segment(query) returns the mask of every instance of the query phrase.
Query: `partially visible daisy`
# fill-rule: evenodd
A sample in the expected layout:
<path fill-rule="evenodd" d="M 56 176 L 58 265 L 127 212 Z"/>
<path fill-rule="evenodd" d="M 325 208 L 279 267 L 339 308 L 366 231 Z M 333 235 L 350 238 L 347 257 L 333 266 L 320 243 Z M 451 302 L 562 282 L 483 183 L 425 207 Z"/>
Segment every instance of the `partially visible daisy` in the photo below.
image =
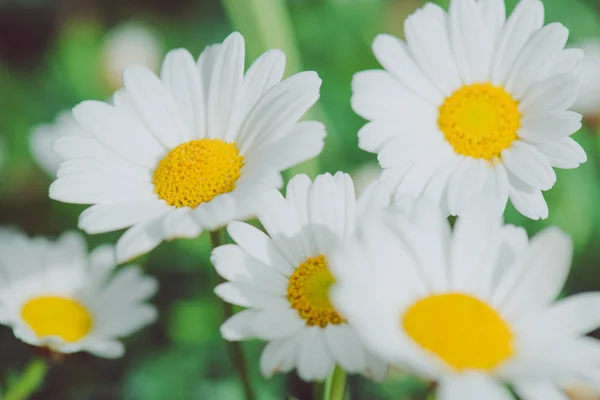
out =
<path fill-rule="evenodd" d="M 390 202 L 389 190 L 382 183 L 374 183 L 357 202 L 352 181 L 347 174 L 338 173 L 334 177 L 328 174 L 318 176 L 313 184 L 306 175 L 298 175 L 289 182 L 285 199 L 278 191 L 273 190 L 269 205 L 258 217 L 268 234 L 244 222 L 231 222 L 227 230 L 236 243 L 217 247 L 210 257 L 218 273 L 229 281 L 218 286 L 215 291 L 219 297 L 230 303 L 249 308 L 232 317 L 221 326 L 221 333 L 225 339 L 235 341 L 256 338 L 269 341 L 262 355 L 260 364 L 263 374 L 267 376 L 297 368 L 299 376 L 306 381 L 323 380 L 330 374 L 336 364 L 350 373 L 362 373 L 381 379 L 387 371 L 386 365 L 366 351 L 352 329 L 352 321 L 336 311 L 329 299 L 329 287 L 335 282 L 328 268 L 329 258 L 338 246 L 353 234 L 358 217 L 365 212 L 385 206 Z"/>
<path fill-rule="evenodd" d="M 354 111 L 369 121 L 359 132 L 359 144 L 362 149 L 378 154 L 379 163 L 384 168 L 383 179 L 397 189 L 398 194 L 429 198 L 450 214 L 459 215 L 466 211 L 472 197 L 485 196 L 501 215 L 509 198 L 519 212 L 532 219 L 547 218 L 549 209 L 541 192 L 552 188 L 557 178 L 553 168 L 575 168 L 587 160 L 585 151 L 569 136 L 581 128 L 581 115 L 568 110 L 578 97 L 580 90 L 577 74 L 583 55 L 581 50 L 564 48 L 569 31 L 558 22 L 543 26 L 544 8 L 540 0 L 522 0 L 507 19 L 504 0 L 451 0 L 448 13 L 435 4 L 429 3 L 406 19 L 404 26 L 406 42 L 389 35 L 378 35 L 373 44 L 374 55 L 385 69 L 359 72 L 354 76 L 352 104 Z"/>
<path fill-rule="evenodd" d="M 596 38 L 591 38 L 581 42 L 578 46 L 584 51 L 584 57 L 579 77 L 579 81 L 582 87 L 582 92 L 575 104 L 574 103 L 573 109 L 581 113 L 586 117 L 594 118 L 596 119 L 600 118 L 600 39 Z"/>
<path fill-rule="evenodd" d="M 39 166 L 43 169 L 45 173 L 51 177 L 55 177 L 58 169 L 64 158 L 55 152 L 53 148 L 53 144 L 56 139 L 65 136 L 89 136 L 91 135 L 80 127 L 75 120 L 70 110 L 59 113 L 54 122 L 46 124 L 40 124 L 33 127 L 29 139 L 29 146 L 34 159 Z"/>
<path fill-rule="evenodd" d="M 501 223 L 501 218 L 484 202 L 475 204 L 457 221 L 453 232 L 440 211 L 421 202 L 416 204 L 410 217 L 395 215 L 369 219 L 359 230 L 361 234 L 333 256 L 331 266 L 336 282 L 331 291 L 333 303 L 353 324 L 357 333 L 369 348 L 392 365 L 407 367 L 425 379 L 437 382 L 437 400 L 477 399 L 509 400 L 514 398 L 502 383 L 508 383 L 523 400 L 567 399 L 562 387 L 565 382 L 576 380 L 600 387 L 600 342 L 584 335 L 600 326 L 600 292 L 579 294 L 554 302 L 563 287 L 570 268 L 572 245 L 570 238 L 557 228 L 549 228 L 529 240 L 524 229 Z"/>
<path fill-rule="evenodd" d="M 118 25 L 107 33 L 103 40 L 101 54 L 101 67 L 103 75 L 108 85 L 112 91 L 119 89 L 123 84 L 122 78 L 124 70 L 128 67 L 136 65 L 143 65 L 155 72 L 159 70 L 164 52 L 163 46 L 158 33 L 148 26 L 140 22 L 134 21 L 128 21 Z"/>
<path fill-rule="evenodd" d="M 284 54 L 277 50 L 268 51 L 258 58 L 244 75 L 244 38 L 238 33 L 233 33 L 223 43 L 207 47 L 196 62 L 185 49 L 172 50 L 164 61 L 160 78 L 144 67 L 130 67 L 124 73 L 124 88 L 115 94 L 112 105 L 96 101 L 85 101 L 73 109 L 75 119 L 91 137 L 65 137 L 56 141 L 54 149 L 68 160 L 60 166 L 57 180 L 50 186 L 50 198 L 65 202 L 94 205 L 81 214 L 79 227 L 88 233 L 100 233 L 131 227 L 117 242 L 117 259 L 123 261 L 151 250 L 163 240 L 179 237 L 196 237 L 204 230 L 214 230 L 234 220 L 245 219 L 261 210 L 264 194 L 282 185 L 281 171 L 317 155 L 322 150 L 325 131 L 323 124 L 312 121 L 297 122 L 318 99 L 321 82 L 315 72 L 303 72 L 281 81 L 285 64 Z"/>
<path fill-rule="evenodd" d="M 113 358 L 123 356 L 124 346 L 118 339 L 129 335 L 154 321 L 157 315 L 155 308 L 145 302 L 157 290 L 157 283 L 152 277 L 144 276 L 138 266 L 127 266 L 113 272 L 116 265 L 113 246 L 107 245 L 100 246 L 88 254 L 83 237 L 78 233 L 73 232 L 65 233 L 55 241 L 39 237 L 31 238 L 15 230 L 0 229 L 0 323 L 11 327 L 16 337 L 31 345 L 45 347 L 60 353 L 88 352 L 100 357 Z"/>

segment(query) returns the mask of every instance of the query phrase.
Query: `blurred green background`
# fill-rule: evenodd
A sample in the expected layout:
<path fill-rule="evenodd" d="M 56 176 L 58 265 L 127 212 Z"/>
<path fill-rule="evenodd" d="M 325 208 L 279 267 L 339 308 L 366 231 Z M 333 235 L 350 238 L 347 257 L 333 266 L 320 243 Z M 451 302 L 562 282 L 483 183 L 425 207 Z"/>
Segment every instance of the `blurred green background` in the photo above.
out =
<path fill-rule="evenodd" d="M 51 122 L 58 113 L 86 99 L 106 100 L 119 85 L 119 70 L 124 62 L 143 62 L 156 70 L 166 50 L 183 46 L 197 56 L 206 44 L 222 41 L 232 30 L 240 30 L 246 37 L 248 63 L 267 48 L 282 48 L 288 56 L 287 75 L 302 69 L 317 71 L 323 80 L 321 100 L 310 117 L 324 121 L 328 129 L 326 148 L 319 159 L 296 168 L 293 172 L 306 172 L 313 176 L 319 172 L 345 170 L 361 181 L 372 179 L 376 157 L 358 149 L 356 133 L 364 122 L 350 109 L 350 81 L 355 71 L 378 67 L 369 47 L 376 33 L 385 32 L 402 36 L 402 20 L 424 2 L 417 0 L 142 0 L 129 1 L 105 0 L 1 0 L 0 5 L 0 225 L 17 225 L 29 233 L 54 237 L 65 230 L 76 228 L 78 215 L 84 207 L 50 202 L 46 194 L 51 179 L 38 167 L 30 152 L 29 135 L 35 124 Z M 216 280 L 208 262 L 210 246 L 207 234 L 195 240 L 179 240 L 161 245 L 157 250 L 139 260 L 148 272 L 159 279 L 162 287 L 154 300 L 160 311 L 159 322 L 125 340 L 128 354 L 120 360 L 105 360 L 82 354 L 70 356 L 53 366 L 35 400 L 157 400 L 240 399 L 242 392 L 218 331 L 222 319 L 220 306 L 212 292 Z M 573 236 L 576 251 L 573 269 L 565 293 L 600 289 L 600 271 L 597 260 L 600 256 L 600 168 L 598 161 L 600 142 L 594 113 L 588 114 L 584 129 L 574 137 L 587 149 L 589 161 L 577 170 L 558 171 L 558 183 L 546 196 L 551 212 L 548 221 L 530 221 L 508 208 L 507 221 L 527 228 L 531 234 L 548 225 L 558 225 Z M 571 45 L 587 38 L 600 38 L 600 3 L 596 0 L 545 0 L 547 22 L 559 20 L 571 30 Z M 292 375 L 263 380 L 257 368 L 262 342 L 244 343 L 258 399 L 311 398 L 311 389 Z M 385 383 L 373 384 L 359 377 L 351 377 L 352 399 L 424 399 L 426 385 L 395 372 Z M 8 328 L 0 327 L 0 386 L 7 387 L 33 356 L 33 349 L 16 340 Z M 120 232 L 87 237 L 91 246 L 116 241 Z M 517 0 L 508 0 L 509 10 Z"/>

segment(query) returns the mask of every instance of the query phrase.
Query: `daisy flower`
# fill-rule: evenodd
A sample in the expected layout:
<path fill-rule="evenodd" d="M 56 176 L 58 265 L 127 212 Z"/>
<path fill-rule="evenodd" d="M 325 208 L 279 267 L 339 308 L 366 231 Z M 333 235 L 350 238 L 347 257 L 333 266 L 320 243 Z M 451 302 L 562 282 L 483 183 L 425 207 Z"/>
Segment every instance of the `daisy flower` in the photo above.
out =
<path fill-rule="evenodd" d="M 600 78 L 599 74 L 600 68 L 600 40 L 597 38 L 590 38 L 579 43 L 579 46 L 583 51 L 585 55 L 582 65 L 579 81 L 582 87 L 582 93 L 572 108 L 587 117 L 598 119 L 600 116 Z"/>
<path fill-rule="evenodd" d="M 53 148 L 54 141 L 64 136 L 73 136 L 78 137 L 90 135 L 77 124 L 70 110 L 60 112 L 53 123 L 43 124 L 36 125 L 32 130 L 29 139 L 29 145 L 33 158 L 41 169 L 49 176 L 54 178 L 61 164 L 65 159 L 55 152 Z"/>
<path fill-rule="evenodd" d="M 504 224 L 488 202 L 477 203 L 458 219 L 453 232 L 441 211 L 422 202 L 416 204 L 410 216 L 388 215 L 384 218 L 372 218 L 361 226 L 361 235 L 350 242 L 332 258 L 332 271 L 337 283 L 330 289 L 333 301 L 343 315 L 353 322 L 356 332 L 370 349 L 392 365 L 408 368 L 424 378 L 438 383 L 436 400 L 476 399 L 509 400 L 514 398 L 503 384 L 509 383 L 522 400 L 567 399 L 562 387 L 565 382 L 576 380 L 600 387 L 600 342 L 584 335 L 600 326 L 600 293 L 579 294 L 554 302 L 565 282 L 570 266 L 572 247 L 571 239 L 557 228 L 548 228 L 529 240 L 524 229 Z"/>
<path fill-rule="evenodd" d="M 151 250 L 163 240 L 179 237 L 196 237 L 204 230 L 214 230 L 234 220 L 245 219 L 259 211 L 266 192 L 282 185 L 281 171 L 317 155 L 322 150 L 325 130 L 322 124 L 313 121 L 297 122 L 318 98 L 321 81 L 315 72 L 303 72 L 281 81 L 286 57 L 278 50 L 268 51 L 258 58 L 244 75 L 244 39 L 239 33 L 233 33 L 221 44 L 210 46 L 203 51 L 196 63 L 188 52 L 182 49 L 174 50 L 167 55 L 159 78 L 145 67 L 131 67 L 124 72 L 124 87 L 115 94 L 112 105 L 97 101 L 86 101 L 73 108 L 74 118 L 91 137 L 64 137 L 55 142 L 55 150 L 67 159 L 60 167 L 57 180 L 50 186 L 50 198 L 68 203 L 93 204 L 80 215 L 79 227 L 90 234 L 112 231 L 130 227 L 117 243 L 117 260 L 124 261 Z"/>
<path fill-rule="evenodd" d="M 584 53 L 576 49 L 564 49 L 569 30 L 556 22 L 543 27 L 544 9 L 541 0 L 522 0 L 506 19 L 504 0 L 451 0 L 448 13 L 438 6 L 430 3 L 409 16 L 404 25 L 406 42 L 386 34 L 377 36 L 373 44 L 374 55 L 385 69 L 358 72 L 353 79 L 352 106 L 356 113 L 370 121 L 359 131 L 359 144 L 362 149 L 378 154 L 379 163 L 385 170 L 383 179 L 401 195 L 429 198 L 450 214 L 459 215 L 465 211 L 472 197 L 486 196 L 501 214 L 509 198 L 518 211 L 531 219 L 546 218 L 549 210 L 541 191 L 549 190 L 557 179 L 553 168 L 575 168 L 587 160 L 585 152 L 570 136 L 581 127 L 581 115 L 567 110 L 575 101 L 580 90 L 576 75 Z"/>
<path fill-rule="evenodd" d="M 41 237 L 30 238 L 16 230 L 0 229 L 0 323 L 12 328 L 16 337 L 31 345 L 46 347 L 55 352 L 70 353 L 85 351 L 100 357 L 115 358 L 123 355 L 125 346 L 117 339 L 131 334 L 154 321 L 157 315 L 155 307 L 144 303 L 157 290 L 157 283 L 153 278 L 144 276 L 138 266 L 129 266 L 113 273 L 117 264 L 114 254 L 114 247 L 110 245 L 100 246 L 88 254 L 83 237 L 79 233 L 71 232 L 63 234 L 55 242 Z"/>
<path fill-rule="evenodd" d="M 103 40 L 101 52 L 101 61 L 102 73 L 108 85 L 112 90 L 116 90 L 123 85 L 122 78 L 124 70 L 128 67 L 134 65 L 144 65 L 154 72 L 159 70 L 164 51 L 160 37 L 154 30 L 142 23 L 135 21 L 128 21 L 118 25 L 109 32 Z"/>
<path fill-rule="evenodd" d="M 278 191 L 273 190 L 268 207 L 258 216 L 267 233 L 243 222 L 231 222 L 227 230 L 236 243 L 218 247 L 212 252 L 211 260 L 218 273 L 229 282 L 218 285 L 214 292 L 226 302 L 249 308 L 231 317 L 221 326 L 223 338 L 232 341 L 258 338 L 269 342 L 263 352 L 260 362 L 262 373 L 268 377 L 277 372 L 287 372 L 296 367 L 300 377 L 306 381 L 323 380 L 330 374 L 336 364 L 350 373 L 362 373 L 381 379 L 387 371 L 386 365 L 367 352 L 355 334 L 350 321 L 333 307 L 329 299 L 329 288 L 334 280 L 328 268 L 329 257 L 336 248 L 353 233 L 358 216 L 369 210 L 387 205 L 390 201 L 389 191 L 382 183 L 375 183 L 356 201 L 352 179 L 346 174 L 338 173 L 334 177 L 328 174 L 318 176 L 312 184 L 307 175 L 298 175 L 289 182 L 285 199 Z"/>

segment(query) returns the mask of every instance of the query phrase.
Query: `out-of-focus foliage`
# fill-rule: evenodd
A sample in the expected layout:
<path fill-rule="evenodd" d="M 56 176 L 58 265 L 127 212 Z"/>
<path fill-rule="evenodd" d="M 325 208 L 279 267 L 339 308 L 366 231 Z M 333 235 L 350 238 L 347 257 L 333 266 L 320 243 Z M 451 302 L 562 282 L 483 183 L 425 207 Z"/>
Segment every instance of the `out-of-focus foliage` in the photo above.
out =
<path fill-rule="evenodd" d="M 35 165 L 28 148 L 28 135 L 34 124 L 52 121 L 57 113 L 87 99 L 107 100 L 114 88 L 103 69 L 107 34 L 123 23 L 132 21 L 152 28 L 164 50 L 184 46 L 197 56 L 205 45 L 222 40 L 231 30 L 240 29 L 247 37 L 250 60 L 270 46 L 290 47 L 290 73 L 300 69 L 316 70 L 323 79 L 322 96 L 316 117 L 326 122 L 329 134 L 325 150 L 316 163 L 302 167 L 313 175 L 319 172 L 343 170 L 352 173 L 376 161 L 375 156 L 358 149 L 356 134 L 363 122 L 350 108 L 350 83 L 354 72 L 378 67 L 369 46 L 377 33 L 386 32 L 402 36 L 402 20 L 424 2 L 414 0 L 230 0 L 221 3 L 216 0 L 158 0 L 130 2 L 111 0 L 7 0 L 0 2 L 0 225 L 17 225 L 31 234 L 54 236 L 75 226 L 82 207 L 51 202 L 46 195 L 50 179 Z M 152 400 L 241 399 L 241 389 L 218 329 L 222 319 L 222 309 L 212 291 L 217 282 L 209 264 L 210 243 L 206 234 L 197 239 L 169 242 L 138 261 L 162 283 L 155 301 L 160 310 L 159 322 L 126 340 L 127 356 L 118 360 L 102 360 L 83 354 L 66 357 L 52 366 L 42 390 L 34 397 L 39 400 L 82 400 L 103 399 Z M 579 169 L 560 171 L 556 187 L 546 195 L 551 212 L 547 222 L 528 221 L 509 207 L 506 218 L 533 233 L 548 225 L 558 225 L 573 236 L 576 251 L 574 267 L 566 292 L 600 289 L 600 206 L 599 129 L 590 122 L 575 137 L 586 149 L 590 160 Z M 600 9 L 595 0 L 546 0 L 546 21 L 561 21 L 571 30 L 571 42 L 600 35 Z M 401 371 L 393 371 L 387 382 L 376 384 L 354 376 L 350 381 L 354 399 L 423 399 L 427 385 L 404 375 Z M 257 369 L 262 343 L 245 343 L 253 381 L 260 399 L 285 399 L 286 393 L 301 399 L 311 399 L 311 389 L 292 375 L 265 380 Z M 32 357 L 32 349 L 18 341 L 7 328 L 0 327 L 0 386 L 6 386 L 8 377 L 18 374 Z M 119 232 L 88 237 L 91 246 L 117 239 Z M 264 8 L 244 9 L 251 2 Z M 283 26 L 272 18 L 288 18 Z M 506 0 L 510 8 L 518 1 Z"/>

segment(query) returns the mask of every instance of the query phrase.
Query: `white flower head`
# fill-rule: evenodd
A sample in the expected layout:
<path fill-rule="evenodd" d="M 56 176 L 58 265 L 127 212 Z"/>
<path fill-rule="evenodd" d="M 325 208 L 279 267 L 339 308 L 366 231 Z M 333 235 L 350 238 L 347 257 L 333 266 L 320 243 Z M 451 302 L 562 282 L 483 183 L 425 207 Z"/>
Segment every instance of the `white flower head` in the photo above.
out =
<path fill-rule="evenodd" d="M 584 53 L 584 57 L 579 80 L 582 88 L 582 92 L 575 104 L 572 108 L 586 116 L 598 118 L 600 115 L 600 39 L 595 38 L 591 38 L 579 43 L 578 47 L 582 49 Z"/>
<path fill-rule="evenodd" d="M 158 33 L 148 26 L 142 23 L 134 21 L 129 21 L 120 24 L 107 33 L 103 41 L 101 59 L 103 75 L 111 89 L 116 90 L 122 86 L 122 76 L 125 69 L 130 66 L 139 65 L 145 66 L 154 72 L 159 70 L 164 51 L 163 46 Z"/>
<path fill-rule="evenodd" d="M 313 121 L 297 122 L 318 99 L 321 82 L 315 72 L 303 72 L 281 81 L 285 64 L 284 54 L 277 50 L 268 51 L 258 58 L 244 75 L 244 38 L 238 33 L 233 33 L 223 43 L 207 47 L 196 62 L 184 49 L 173 50 L 167 55 L 159 78 L 144 67 L 130 67 L 124 73 L 124 88 L 115 94 L 112 105 L 96 101 L 86 101 L 75 107 L 73 113 L 78 123 L 92 137 L 64 137 L 55 142 L 54 149 L 68 160 L 60 166 L 57 180 L 50 186 L 50 198 L 65 202 L 94 205 L 81 213 L 79 227 L 88 233 L 99 233 L 131 227 L 117 243 L 117 259 L 123 261 L 151 250 L 163 240 L 179 237 L 196 237 L 204 230 L 214 230 L 234 220 L 245 219 L 259 212 L 266 193 L 282 184 L 281 171 L 317 155 L 322 151 L 325 129 L 322 124 Z"/>
<path fill-rule="evenodd" d="M 278 191 L 273 190 L 269 205 L 258 217 L 268 234 L 246 223 L 232 221 L 227 230 L 236 243 L 217 247 L 210 257 L 218 273 L 229 281 L 218 286 L 215 291 L 219 297 L 230 303 L 249 308 L 232 317 L 222 325 L 221 332 L 224 338 L 232 341 L 256 338 L 268 341 L 260 362 L 262 373 L 267 376 L 297 368 L 300 377 L 306 381 L 323 380 L 330 374 L 336 364 L 348 372 L 365 374 L 382 379 L 388 367 L 365 349 L 352 329 L 352 322 L 336 311 L 329 299 L 329 288 L 334 280 L 328 268 L 329 259 L 338 246 L 353 234 L 358 218 L 366 218 L 363 213 L 383 207 L 390 203 L 389 189 L 380 182 L 374 183 L 357 201 L 351 179 L 348 174 L 338 173 L 334 177 L 328 174 L 318 176 L 313 184 L 306 175 L 298 175 L 289 182 L 285 199 Z"/>
<path fill-rule="evenodd" d="M 47 347 L 55 352 L 70 353 L 85 351 L 101 357 L 112 358 L 123 356 L 125 346 L 117 339 L 129 335 L 154 321 L 157 315 L 155 308 L 144 302 L 157 291 L 157 283 L 153 278 L 143 275 L 138 266 L 127 266 L 115 272 L 116 263 L 113 245 L 102 245 L 88 254 L 82 234 L 74 232 L 65 233 L 55 241 L 39 237 L 31 238 L 15 230 L 0 229 L 0 323 L 11 327 L 16 337 L 31 345 Z"/>
<path fill-rule="evenodd" d="M 378 154 L 379 163 L 385 170 L 382 177 L 402 195 L 429 198 L 450 214 L 460 215 L 467 209 L 471 198 L 483 195 L 502 213 L 509 198 L 518 211 L 531 219 L 546 218 L 549 210 L 541 191 L 550 189 L 556 181 L 554 168 L 575 168 L 587 160 L 585 152 L 570 136 L 581 127 L 581 115 L 568 110 L 579 96 L 578 73 L 583 55 L 580 49 L 564 49 L 569 31 L 558 22 L 543 26 L 544 8 L 541 0 L 522 0 L 509 17 L 505 17 L 505 0 L 451 0 L 448 13 L 435 4 L 429 3 L 407 18 L 404 25 L 406 42 L 386 34 L 377 36 L 373 44 L 374 54 L 385 70 L 360 71 L 354 76 L 352 105 L 355 112 L 370 121 L 359 131 L 359 144 L 362 149 Z"/>
<path fill-rule="evenodd" d="M 428 380 L 438 382 L 437 400 L 471 399 L 512 400 L 512 396 L 502 383 L 510 384 L 522 400 L 566 399 L 562 386 L 573 378 L 600 387 L 600 342 L 584 335 L 600 326 L 600 293 L 578 294 L 554 303 L 566 280 L 571 263 L 572 245 L 570 238 L 557 228 L 548 228 L 529 240 L 524 229 L 504 224 L 488 202 L 480 201 L 458 218 L 453 233 L 442 211 L 423 202 L 416 204 L 410 217 L 372 218 L 360 227 L 361 234 L 336 254 L 331 267 L 336 283 L 331 290 L 332 299 L 342 314 L 348 317 L 367 347 L 392 365 L 406 367 Z"/>
<path fill-rule="evenodd" d="M 39 167 L 50 177 L 56 177 L 57 170 L 61 164 L 65 159 L 54 151 L 53 146 L 54 141 L 63 136 L 89 136 L 91 135 L 80 127 L 75 120 L 70 110 L 59 113 L 54 122 L 46 124 L 40 124 L 33 127 L 29 139 L 29 144 L 32 155 Z"/>

